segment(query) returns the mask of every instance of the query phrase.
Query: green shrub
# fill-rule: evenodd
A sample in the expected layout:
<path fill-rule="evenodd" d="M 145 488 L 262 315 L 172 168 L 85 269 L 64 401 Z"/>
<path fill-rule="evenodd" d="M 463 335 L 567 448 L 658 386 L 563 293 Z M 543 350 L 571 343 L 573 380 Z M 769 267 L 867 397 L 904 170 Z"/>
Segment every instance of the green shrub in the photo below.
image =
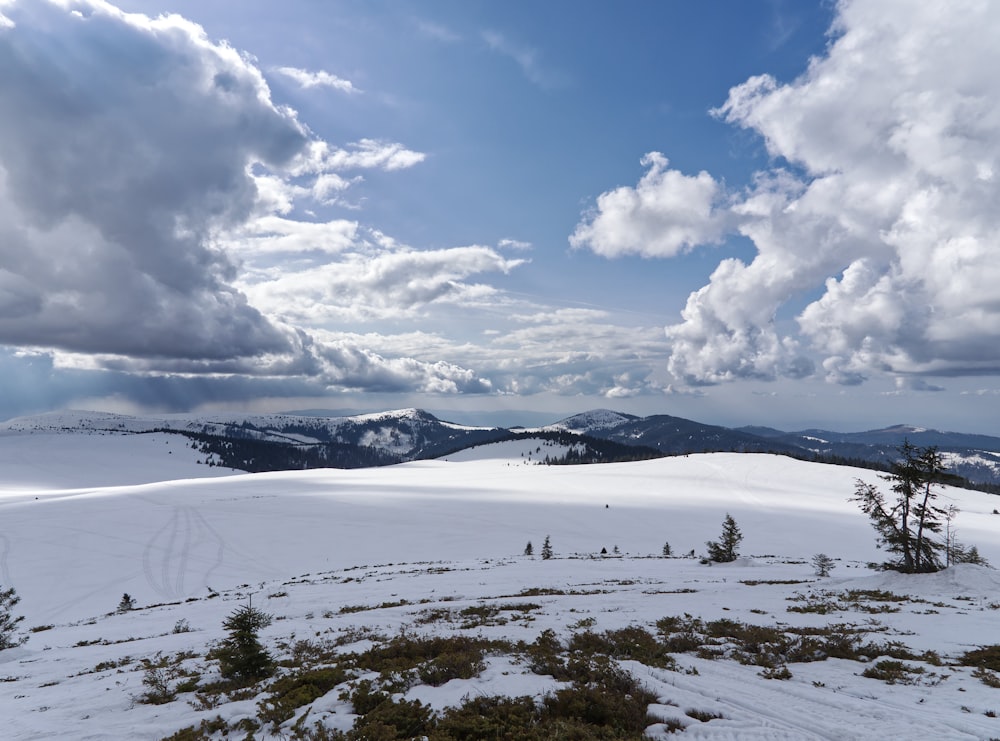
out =
<path fill-rule="evenodd" d="M 1000 671 L 1000 645 L 996 644 L 977 648 L 967 652 L 960 658 L 960 663 L 965 666 L 972 666 L 979 667 L 995 671 Z"/>
<path fill-rule="evenodd" d="M 924 673 L 924 669 L 920 667 L 911 667 L 898 660 L 887 659 L 879 661 L 873 666 L 867 668 L 862 672 L 862 676 L 880 680 L 890 684 L 913 684 L 916 680 L 915 675 Z"/>
<path fill-rule="evenodd" d="M 171 688 L 166 671 L 162 668 L 150 666 L 145 672 L 142 682 L 146 690 L 137 698 L 140 703 L 157 705 L 169 703 L 174 700 L 177 692 Z"/>
<path fill-rule="evenodd" d="M 453 679 L 469 679 L 478 675 L 485 669 L 486 665 L 483 659 L 483 649 L 479 646 L 468 646 L 459 650 L 445 651 L 417 669 L 417 675 L 423 683 L 433 686 L 440 686 Z"/>
<path fill-rule="evenodd" d="M 535 641 L 528 645 L 525 649 L 529 662 L 529 667 L 533 673 L 541 675 L 550 675 L 558 679 L 565 674 L 565 660 L 561 655 L 564 649 L 554 631 L 550 629 L 546 629 L 539 634 Z"/>
<path fill-rule="evenodd" d="M 436 729 L 430 736 L 430 740 L 477 741 L 484 739 L 542 739 L 537 735 L 540 718 L 539 710 L 531 697 L 474 697 L 465 701 L 461 707 L 447 709 L 439 718 Z"/>
<path fill-rule="evenodd" d="M 972 676 L 978 679 L 984 684 L 993 688 L 1000 689 L 1000 676 L 984 667 L 977 667 L 972 671 Z"/>
<path fill-rule="evenodd" d="M 375 686 L 372 681 L 367 679 L 358 682 L 348 696 L 353 708 L 355 714 L 361 715 L 365 715 L 370 712 L 378 705 L 390 699 L 390 695 L 386 692 L 375 688 Z"/>
<path fill-rule="evenodd" d="M 400 700 L 388 700 L 379 704 L 365 715 L 358 718 L 352 731 L 346 736 L 350 739 L 360 741 L 380 741 L 384 739 L 412 739 L 426 734 L 433 728 L 434 722 L 432 712 L 429 707 L 416 700 L 412 701 Z"/>
<path fill-rule="evenodd" d="M 553 695 L 545 698 L 542 720 L 545 725 L 551 725 L 556 721 L 580 722 L 611 734 L 611 738 L 624 736 L 630 738 L 639 737 L 650 722 L 648 715 L 648 706 L 657 700 L 657 696 L 643 687 L 630 675 L 619 668 L 607 665 L 597 669 L 591 683 L 578 683 L 571 687 L 559 690 Z"/>
<path fill-rule="evenodd" d="M 650 666 L 665 668 L 674 668 L 676 664 L 666 647 L 645 629 L 637 626 L 632 626 L 599 634 L 588 631 L 575 634 L 569 642 L 569 651 L 587 654 L 600 653 L 617 660 L 634 660 Z"/>
<path fill-rule="evenodd" d="M 262 721 L 272 723 L 276 726 L 293 717 L 297 709 L 309 704 L 324 695 L 335 687 L 348 679 L 346 672 L 338 666 L 298 672 L 281 677 L 270 686 L 267 697 L 258 703 L 258 715 Z"/>

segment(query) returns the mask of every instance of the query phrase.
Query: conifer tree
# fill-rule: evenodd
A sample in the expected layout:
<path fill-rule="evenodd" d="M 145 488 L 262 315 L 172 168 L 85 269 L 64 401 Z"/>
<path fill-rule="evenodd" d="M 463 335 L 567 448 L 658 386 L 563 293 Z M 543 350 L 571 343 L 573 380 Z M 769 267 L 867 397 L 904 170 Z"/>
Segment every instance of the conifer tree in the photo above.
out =
<path fill-rule="evenodd" d="M 663 546 L 662 552 L 662 556 L 666 558 L 672 556 L 672 550 L 669 542 L 665 542 Z"/>
<path fill-rule="evenodd" d="M 272 616 L 247 604 L 238 608 L 223 621 L 223 626 L 229 634 L 214 654 L 220 663 L 220 671 L 223 677 L 240 681 L 250 682 L 270 676 L 273 671 L 273 659 L 260 642 L 258 636 L 259 631 L 272 623 Z"/>
<path fill-rule="evenodd" d="M 835 564 L 834 559 L 823 553 L 818 553 L 812 558 L 811 563 L 813 565 L 815 574 L 821 577 L 825 577 L 829 576 L 831 571 L 835 568 Z"/>
<path fill-rule="evenodd" d="M 896 560 L 885 563 L 884 567 L 907 573 L 933 572 L 942 568 L 939 552 L 947 550 L 948 544 L 933 537 L 942 530 L 943 521 L 947 520 L 950 528 L 950 513 L 934 504 L 938 494 L 936 487 L 945 479 L 944 459 L 935 447 L 918 449 L 907 441 L 898 448 L 899 458 L 892 466 L 889 474 L 880 478 L 890 483 L 896 499 L 890 502 L 876 486 L 860 480 L 856 480 L 855 493 L 852 498 L 869 518 L 878 535 L 878 544 L 896 556 Z"/>
<path fill-rule="evenodd" d="M 743 538 L 742 533 L 731 515 L 727 513 L 724 520 L 722 533 L 719 541 L 710 541 L 706 542 L 709 560 L 722 563 L 735 561 L 739 554 L 738 547 Z"/>
<path fill-rule="evenodd" d="M 5 590 L 0 587 L 0 650 L 22 645 L 27 640 L 27 636 L 17 637 L 14 634 L 19 623 L 23 620 L 23 616 L 14 617 L 12 611 L 21 599 L 16 593 L 15 589 L 12 587 Z"/>
<path fill-rule="evenodd" d="M 553 556 L 553 550 L 550 541 L 550 537 L 546 535 L 542 548 L 541 553 L 542 559 L 545 560 L 551 559 Z"/>
<path fill-rule="evenodd" d="M 533 546 L 531 542 L 532 541 L 528 541 L 526 547 L 525 545 L 524 554 L 526 556 L 533 556 Z"/>

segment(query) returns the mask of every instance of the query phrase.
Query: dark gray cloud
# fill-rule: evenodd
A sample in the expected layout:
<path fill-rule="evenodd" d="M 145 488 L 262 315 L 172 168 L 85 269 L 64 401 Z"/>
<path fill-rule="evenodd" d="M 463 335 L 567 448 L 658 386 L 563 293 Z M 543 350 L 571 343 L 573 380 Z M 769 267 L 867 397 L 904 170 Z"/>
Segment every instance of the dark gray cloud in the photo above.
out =
<path fill-rule="evenodd" d="M 0 29 L 0 242 L 0 342 L 90 352 L 185 358 L 222 358 L 288 351 L 288 338 L 232 287 L 233 267 L 212 241 L 219 232 L 249 218 L 258 196 L 250 165 L 279 168 L 307 150 L 309 136 L 292 114 L 273 105 L 260 72 L 229 47 L 210 43 L 199 28 L 176 17 L 155 19 L 125 15 L 104 4 L 76 2 L 72 11 L 47 2 L 20 2 L 4 9 L 13 26 Z"/>

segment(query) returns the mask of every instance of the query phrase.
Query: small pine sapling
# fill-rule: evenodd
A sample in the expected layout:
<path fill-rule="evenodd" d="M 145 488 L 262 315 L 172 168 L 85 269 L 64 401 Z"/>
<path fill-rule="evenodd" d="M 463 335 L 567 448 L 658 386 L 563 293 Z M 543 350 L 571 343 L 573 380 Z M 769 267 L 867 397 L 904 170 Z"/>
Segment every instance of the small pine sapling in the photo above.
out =
<path fill-rule="evenodd" d="M 523 552 L 525 556 L 533 556 L 534 551 L 531 541 L 528 541 L 525 547 Z"/>
<path fill-rule="evenodd" d="M 665 558 L 669 558 L 672 554 L 672 550 L 669 542 L 665 542 L 662 549 L 662 556 Z"/>
<path fill-rule="evenodd" d="M 259 631 L 272 623 L 272 616 L 249 605 L 239 607 L 222 622 L 229 635 L 214 652 L 215 657 L 219 660 L 221 673 L 224 678 L 237 680 L 243 682 L 252 682 L 270 676 L 273 672 L 273 659 L 260 642 L 258 636 Z"/>
<path fill-rule="evenodd" d="M 125 613 L 134 610 L 136 607 L 136 602 L 134 598 L 127 593 L 124 593 L 118 605 L 117 610 L 118 613 Z"/>
<path fill-rule="evenodd" d="M 552 558 L 554 554 L 550 541 L 550 538 L 547 534 L 542 546 L 541 555 L 543 560 L 548 560 Z"/>

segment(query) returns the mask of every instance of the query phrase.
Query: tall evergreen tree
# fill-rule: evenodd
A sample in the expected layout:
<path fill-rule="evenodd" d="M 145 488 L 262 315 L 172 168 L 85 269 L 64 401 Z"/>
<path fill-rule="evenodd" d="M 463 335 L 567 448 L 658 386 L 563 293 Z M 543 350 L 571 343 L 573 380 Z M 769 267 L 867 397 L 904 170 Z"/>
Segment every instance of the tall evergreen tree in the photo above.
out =
<path fill-rule="evenodd" d="M 906 573 L 934 572 L 942 568 L 940 553 L 948 548 L 948 543 L 935 538 L 949 518 L 949 513 L 935 504 L 938 493 L 937 488 L 947 475 L 943 457 L 935 446 L 919 449 L 906 441 L 898 448 L 899 458 L 893 463 L 890 473 L 880 478 L 889 482 L 896 499 L 890 503 L 875 485 L 856 480 L 855 495 L 851 498 L 869 518 L 878 535 L 878 545 L 896 556 L 896 560 L 885 563 L 886 567 Z"/>
<path fill-rule="evenodd" d="M 553 558 L 553 550 L 550 541 L 550 537 L 546 535 L 542 548 L 541 552 L 541 556 L 543 560 L 547 560 Z"/>
<path fill-rule="evenodd" d="M 711 561 L 720 562 L 733 562 L 739 555 L 738 549 L 743 536 L 735 521 L 728 512 L 724 518 L 722 533 L 719 541 L 709 541 L 705 543 L 708 549 L 708 557 Z"/>

